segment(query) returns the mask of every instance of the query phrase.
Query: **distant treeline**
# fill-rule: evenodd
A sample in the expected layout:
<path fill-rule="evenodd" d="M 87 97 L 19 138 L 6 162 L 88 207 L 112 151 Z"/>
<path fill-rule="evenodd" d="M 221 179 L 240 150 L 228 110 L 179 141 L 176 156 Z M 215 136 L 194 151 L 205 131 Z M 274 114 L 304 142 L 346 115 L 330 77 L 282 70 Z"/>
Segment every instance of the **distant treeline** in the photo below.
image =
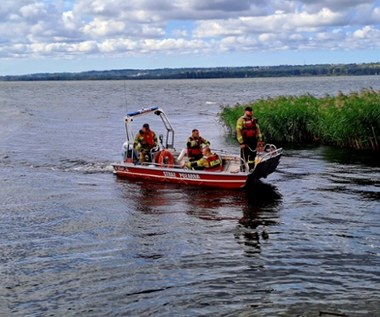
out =
<path fill-rule="evenodd" d="M 31 81 L 54 80 L 130 80 L 153 79 L 200 79 L 223 78 L 249 78 L 272 77 L 314 76 L 347 76 L 370 75 L 380 75 L 380 63 L 363 63 L 361 64 L 327 64 L 305 65 L 256 66 L 238 67 L 221 67 L 199 68 L 168 68 L 145 70 L 133 69 L 129 69 L 98 71 L 90 71 L 75 73 L 40 73 L 25 75 L 18 75 L 0 76 L 0 81 Z"/>

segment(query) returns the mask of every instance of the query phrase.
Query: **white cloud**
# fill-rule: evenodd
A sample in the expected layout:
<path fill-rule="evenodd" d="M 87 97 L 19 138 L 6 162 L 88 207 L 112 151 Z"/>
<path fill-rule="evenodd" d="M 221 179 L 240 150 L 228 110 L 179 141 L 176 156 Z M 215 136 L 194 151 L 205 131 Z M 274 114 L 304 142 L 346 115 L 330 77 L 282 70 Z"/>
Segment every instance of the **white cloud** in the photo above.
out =
<path fill-rule="evenodd" d="M 354 32 L 353 33 L 353 38 L 363 39 L 370 40 L 379 40 L 380 30 L 378 29 L 376 29 L 372 26 L 366 26 L 361 29 L 357 30 Z"/>
<path fill-rule="evenodd" d="M 42 3 L 37 3 L 35 4 L 31 4 L 24 6 L 19 9 L 20 14 L 22 18 L 30 20 L 38 19 L 41 15 L 45 15 L 46 13 L 44 7 Z"/>
<path fill-rule="evenodd" d="M 380 24 L 380 7 L 376 7 L 372 12 L 370 16 L 370 17 L 374 24 Z M 368 19 L 368 17 L 366 18 Z M 368 20 L 366 21 L 368 22 Z"/>
<path fill-rule="evenodd" d="M 124 31 L 125 27 L 124 23 L 120 21 L 109 20 L 105 20 L 97 19 L 97 18 L 88 24 L 83 27 L 83 34 L 92 38 L 108 36 L 120 35 Z"/>
<path fill-rule="evenodd" d="M 290 1 L 268 0 L 131 0 L 58 0 L 2 0 L 0 7 L 0 58 L 25 58 L 29 56 L 49 56 L 58 58 L 75 55 L 130 56 L 157 54 L 190 54 L 197 55 L 230 52 L 267 52 L 291 50 L 298 51 L 320 48 L 327 50 L 380 50 L 380 0 L 373 1 L 369 0 L 306 0 Z M 182 23 L 171 23 L 179 20 Z"/>

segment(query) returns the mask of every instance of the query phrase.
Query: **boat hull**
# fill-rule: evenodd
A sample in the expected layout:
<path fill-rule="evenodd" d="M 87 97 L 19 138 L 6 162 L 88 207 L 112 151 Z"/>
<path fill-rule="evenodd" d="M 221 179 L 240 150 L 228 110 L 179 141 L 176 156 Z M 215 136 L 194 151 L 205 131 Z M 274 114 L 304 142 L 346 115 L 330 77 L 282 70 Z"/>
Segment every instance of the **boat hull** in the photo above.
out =
<path fill-rule="evenodd" d="M 234 189 L 244 188 L 248 177 L 248 173 L 232 173 L 212 172 L 180 169 L 151 166 L 136 165 L 127 163 L 123 163 L 121 164 L 114 164 L 114 173 L 121 178 L 146 180 L 160 182 L 165 182 L 190 186 L 195 186 L 215 188 Z"/>

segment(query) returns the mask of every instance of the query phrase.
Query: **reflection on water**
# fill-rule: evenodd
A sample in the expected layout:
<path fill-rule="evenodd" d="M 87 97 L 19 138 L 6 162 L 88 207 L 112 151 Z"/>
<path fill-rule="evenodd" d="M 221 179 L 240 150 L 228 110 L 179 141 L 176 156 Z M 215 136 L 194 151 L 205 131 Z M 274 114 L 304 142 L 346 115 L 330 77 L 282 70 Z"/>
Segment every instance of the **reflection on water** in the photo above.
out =
<path fill-rule="evenodd" d="M 262 225 L 272 225 L 276 224 L 276 220 L 272 219 L 281 205 L 282 197 L 275 186 L 260 182 L 253 185 L 248 188 L 234 191 L 221 189 L 215 189 L 192 187 L 180 187 L 174 184 L 136 180 L 118 180 L 126 185 L 125 197 L 129 202 L 132 196 L 137 210 L 145 213 L 160 214 L 172 213 L 178 211 L 185 210 L 186 214 L 194 216 L 204 220 L 218 221 L 225 220 L 238 220 L 239 223 L 247 227 L 253 227 L 255 223 Z M 265 216 L 261 217 L 264 211 Z M 230 213 L 226 214 L 227 209 Z"/>
<path fill-rule="evenodd" d="M 379 166 L 380 158 L 380 151 L 376 152 L 354 151 L 352 150 L 329 146 L 321 146 L 323 159 L 324 159 L 330 162 L 342 164 L 362 164 L 368 166 L 375 166 L 373 167 Z"/>
<path fill-rule="evenodd" d="M 183 214 L 192 216 L 205 221 L 228 221 L 236 224 L 236 229 L 233 234 L 239 244 L 244 244 L 245 253 L 249 256 L 259 251 L 261 247 L 260 241 L 270 239 L 270 233 L 269 227 L 276 226 L 279 222 L 279 211 L 282 205 L 282 196 L 274 185 L 261 182 L 257 182 L 248 188 L 234 191 L 219 189 L 209 189 L 194 187 L 179 187 L 173 184 L 144 181 L 118 180 L 126 185 L 125 197 L 128 202 L 132 201 L 131 196 L 133 196 L 134 205 L 134 209 L 144 214 L 158 215 L 168 214 L 172 215 L 177 214 Z"/>
<path fill-rule="evenodd" d="M 257 227 L 257 225 L 274 225 L 278 223 L 270 216 L 271 215 L 276 218 L 277 213 L 281 205 L 282 200 L 282 196 L 279 192 L 276 186 L 269 184 L 258 182 L 246 190 L 247 204 L 246 208 L 243 209 L 243 217 L 240 222 L 242 224 L 248 227 Z M 267 219 L 265 218 L 269 215 L 270 217 Z M 262 217 L 263 213 L 266 216 Z"/>
<path fill-rule="evenodd" d="M 245 195 L 246 193 L 247 202 L 242 211 L 243 215 L 239 220 L 239 225 L 236 232 L 235 237 L 239 243 L 243 243 L 245 247 L 246 256 L 251 256 L 261 250 L 261 240 L 268 240 L 270 236 L 268 231 L 268 227 L 277 225 L 279 221 L 279 212 L 282 202 L 282 196 L 274 185 L 258 182 L 246 190 Z"/>
<path fill-rule="evenodd" d="M 379 192 L 380 182 L 379 153 L 374 153 L 356 152 L 345 149 L 324 146 L 320 148 L 322 157 L 329 164 L 326 164 L 326 171 L 321 175 L 328 185 L 324 187 L 320 187 L 319 190 L 339 194 L 345 194 L 354 197 L 358 197 L 363 201 L 380 201 L 380 190 Z"/>

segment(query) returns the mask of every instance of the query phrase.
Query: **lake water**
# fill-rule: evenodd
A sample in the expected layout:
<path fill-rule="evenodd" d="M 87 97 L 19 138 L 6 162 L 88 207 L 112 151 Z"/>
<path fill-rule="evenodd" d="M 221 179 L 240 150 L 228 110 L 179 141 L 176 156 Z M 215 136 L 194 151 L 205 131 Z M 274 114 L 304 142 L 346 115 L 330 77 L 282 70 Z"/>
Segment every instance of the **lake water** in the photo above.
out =
<path fill-rule="evenodd" d="M 253 189 L 237 191 L 189 188 L 168 184 L 121 180 L 112 175 L 111 163 L 121 160 L 121 147 L 125 137 L 123 118 L 126 112 L 154 105 L 163 107 L 175 128 L 177 148 L 181 149 L 192 128 L 197 127 L 213 146 L 238 152 L 238 147 L 216 119 L 221 105 L 232 105 L 268 96 L 310 94 L 320 96 L 369 88 L 380 89 L 380 76 L 367 77 L 132 81 L 34 82 L 0 82 L 0 252 L 0 316 L 335 316 L 339 313 L 355 316 L 380 316 L 380 164 L 377 157 L 326 147 L 286 148 L 277 171 Z M 159 134 L 161 127 L 152 119 L 152 128 Z"/>

